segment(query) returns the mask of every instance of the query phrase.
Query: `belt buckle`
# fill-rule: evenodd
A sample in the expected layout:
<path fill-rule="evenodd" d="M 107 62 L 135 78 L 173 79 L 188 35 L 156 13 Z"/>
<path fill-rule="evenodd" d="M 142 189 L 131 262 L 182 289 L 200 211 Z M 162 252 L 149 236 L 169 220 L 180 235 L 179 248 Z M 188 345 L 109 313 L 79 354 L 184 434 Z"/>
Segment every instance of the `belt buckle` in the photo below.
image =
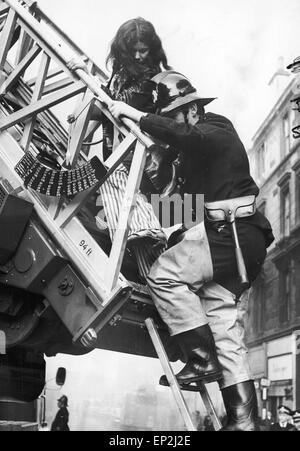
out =
<path fill-rule="evenodd" d="M 254 215 L 256 211 L 256 199 L 254 195 L 253 196 L 249 196 L 221 201 L 214 202 L 205 204 L 205 208 L 206 216 L 208 220 L 213 222 L 224 221 L 231 223 L 237 218 L 246 217 Z M 242 202 L 243 200 L 249 202 L 240 204 L 237 202 Z"/>

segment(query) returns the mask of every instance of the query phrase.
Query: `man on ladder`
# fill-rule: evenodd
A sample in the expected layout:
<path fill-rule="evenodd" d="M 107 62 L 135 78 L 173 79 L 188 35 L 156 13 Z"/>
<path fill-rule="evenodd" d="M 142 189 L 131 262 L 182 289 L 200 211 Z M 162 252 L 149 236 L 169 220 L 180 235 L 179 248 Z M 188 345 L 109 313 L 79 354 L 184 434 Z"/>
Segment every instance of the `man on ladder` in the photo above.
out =
<path fill-rule="evenodd" d="M 159 313 L 183 351 L 187 363 L 176 377 L 181 388 L 189 388 L 194 383 L 218 381 L 229 420 L 223 430 L 236 431 L 258 431 L 258 418 L 256 392 L 247 360 L 247 351 L 244 340 L 243 315 L 245 311 L 246 291 L 259 273 L 266 255 L 266 249 L 274 239 L 268 220 L 256 210 L 255 201 L 259 189 L 250 175 L 247 154 L 231 122 L 223 116 L 205 112 L 203 107 L 215 99 L 201 97 L 186 77 L 176 72 L 167 71 L 155 77 L 158 115 L 142 113 L 120 102 L 113 102 L 109 108 L 114 117 L 126 116 L 139 123 L 141 130 L 181 151 L 181 194 L 204 194 L 206 216 L 204 221 L 188 230 L 183 229 L 178 241 L 162 255 L 153 266 L 148 277 L 149 289 Z M 168 385 L 164 375 L 159 383 Z"/>

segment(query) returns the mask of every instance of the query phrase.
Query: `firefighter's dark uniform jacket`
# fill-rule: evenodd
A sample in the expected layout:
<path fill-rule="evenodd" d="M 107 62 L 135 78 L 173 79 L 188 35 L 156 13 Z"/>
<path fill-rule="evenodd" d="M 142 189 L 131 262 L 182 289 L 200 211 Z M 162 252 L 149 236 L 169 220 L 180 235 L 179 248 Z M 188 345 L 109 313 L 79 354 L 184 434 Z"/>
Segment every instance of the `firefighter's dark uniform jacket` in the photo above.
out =
<path fill-rule="evenodd" d="M 58 411 L 53 422 L 51 426 L 51 431 L 68 431 L 70 430 L 68 425 L 69 417 L 69 413 L 67 408 L 65 407 L 61 407 Z"/>
<path fill-rule="evenodd" d="M 223 116 L 207 112 L 203 121 L 199 121 L 195 126 L 184 123 L 178 123 L 172 119 L 150 114 L 141 118 L 140 126 L 143 131 L 178 149 L 181 153 L 180 174 L 183 181 L 181 188 L 181 193 L 204 194 L 205 202 L 209 202 L 259 194 L 259 190 L 250 174 L 248 158 L 244 147 L 231 122 Z M 237 220 L 238 234 L 250 280 L 253 281 L 259 273 L 266 254 L 266 249 L 274 239 L 271 227 L 267 219 L 258 211 L 254 216 Z M 228 224 L 220 223 L 211 223 L 206 220 L 205 224 L 212 255 L 214 274 L 214 280 L 234 292 L 237 273 L 233 242 Z M 230 275 L 235 274 L 231 282 Z"/>

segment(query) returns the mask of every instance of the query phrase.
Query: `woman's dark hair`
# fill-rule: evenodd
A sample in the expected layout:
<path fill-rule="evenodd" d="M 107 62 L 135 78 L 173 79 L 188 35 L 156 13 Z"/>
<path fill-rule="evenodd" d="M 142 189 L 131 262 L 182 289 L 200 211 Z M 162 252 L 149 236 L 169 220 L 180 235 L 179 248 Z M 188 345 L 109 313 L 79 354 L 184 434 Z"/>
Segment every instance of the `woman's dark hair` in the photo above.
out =
<path fill-rule="evenodd" d="M 129 20 L 120 26 L 115 37 L 112 42 L 109 54 L 106 60 L 107 65 L 111 62 L 113 74 L 119 72 L 121 69 L 126 71 L 132 75 L 140 75 L 141 71 L 138 64 L 135 62 L 133 52 L 133 47 L 139 40 L 149 47 L 149 53 L 148 60 L 146 64 L 150 67 L 160 68 L 161 64 L 165 70 L 170 69 L 167 62 L 167 58 L 163 49 L 161 41 L 155 30 L 154 26 L 143 18 L 139 17 L 134 19 Z"/>

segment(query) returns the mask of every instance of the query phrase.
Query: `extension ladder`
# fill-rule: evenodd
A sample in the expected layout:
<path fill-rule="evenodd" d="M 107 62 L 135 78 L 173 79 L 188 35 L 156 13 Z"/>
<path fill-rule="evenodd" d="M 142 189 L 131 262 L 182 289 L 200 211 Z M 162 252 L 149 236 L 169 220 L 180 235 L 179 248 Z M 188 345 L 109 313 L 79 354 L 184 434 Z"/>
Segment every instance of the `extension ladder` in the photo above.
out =
<path fill-rule="evenodd" d="M 82 57 L 83 53 L 38 7 L 34 0 L 1 0 L 0 6 L 0 174 L 3 181 L 8 181 L 14 193 L 33 203 L 36 216 L 49 235 L 43 242 L 43 251 L 36 252 L 35 275 L 7 273 L 0 277 L 0 283 L 9 285 L 14 277 L 14 286 L 44 295 L 69 331 L 75 344 L 97 347 L 97 337 L 108 324 L 113 328 L 120 324 L 136 324 L 142 339 L 147 336 L 147 330 L 164 369 L 177 404 L 188 430 L 195 430 L 180 388 L 170 365 L 167 351 L 152 319 L 146 319 L 155 308 L 145 289 L 128 282 L 121 273 L 121 269 L 128 235 L 128 229 L 136 194 L 139 189 L 148 149 L 153 143 L 133 122 L 125 118 L 118 122 L 112 117 L 107 107 L 111 99 L 102 88 L 108 77 L 91 59 L 87 58 L 88 73 L 81 69 L 71 72 L 66 64 L 74 58 Z M 70 198 L 45 196 L 24 185 L 22 179 L 15 168 L 27 152 L 37 156 L 39 151 L 35 142 L 37 130 L 42 135 L 38 138 L 50 143 L 62 164 L 67 160 L 72 169 L 87 162 L 86 154 L 81 149 L 88 146 L 85 141 L 89 131 L 92 108 L 98 108 L 99 112 L 107 117 L 122 134 L 124 138 L 112 155 L 104 162 L 108 172 L 100 182 Z M 119 216 L 119 222 L 109 255 L 104 252 L 78 214 L 105 180 L 122 162 L 131 150 L 134 145 L 135 149 L 122 209 Z M 74 115 L 75 119 L 70 137 L 50 109 L 76 96 L 80 96 Z M 221 427 L 205 385 L 199 383 L 197 388 L 216 430 Z M 40 228 L 33 227 L 28 240 L 39 239 L 44 234 Z M 43 281 L 39 276 L 39 267 L 44 263 L 51 267 L 51 274 L 43 271 Z M 130 299 L 132 303 L 130 312 L 125 314 L 121 309 Z M 122 351 L 130 352 L 130 339 L 126 346 L 122 343 Z M 27 70 L 35 71 L 36 76 L 26 79 Z M 10 59 L 11 49 L 15 49 L 14 62 Z M 153 355 L 153 350 L 146 350 L 143 355 Z M 60 251 L 52 249 L 51 239 Z M 38 259 L 42 252 L 46 263 Z M 111 345 L 117 350 L 119 343 Z"/>
<path fill-rule="evenodd" d="M 33 0 L 2 0 L 0 4 L 0 143 L 1 177 L 8 181 L 15 193 L 34 204 L 35 214 L 71 267 L 65 266 L 57 276 L 43 280 L 46 288 L 42 291 L 71 334 L 75 343 L 88 344 L 90 337 L 94 340 L 106 324 L 111 321 L 133 293 L 133 285 L 122 275 L 121 270 L 128 234 L 128 230 L 136 195 L 140 186 L 148 148 L 153 144 L 150 138 L 142 133 L 136 124 L 125 118 L 121 121 L 114 120 L 107 108 L 110 98 L 101 87 L 108 77 L 92 60 L 88 59 L 89 74 L 80 68 L 74 72 L 68 70 L 67 63 L 74 58 L 82 57 L 83 53 L 38 7 Z M 38 151 L 34 138 L 36 131 L 40 131 L 59 157 L 59 163 L 63 164 L 67 159 L 71 169 L 88 162 L 86 155 L 82 150 L 88 131 L 92 107 L 98 108 L 100 113 L 106 116 L 123 135 L 124 139 L 109 158 L 104 162 L 108 172 L 100 182 L 70 198 L 47 197 L 27 187 L 15 169 L 26 152 L 38 156 Z M 124 201 L 119 216 L 119 222 L 109 255 L 104 251 L 84 224 L 78 214 L 105 180 L 122 162 L 135 145 Z M 65 130 L 50 109 L 75 96 L 79 97 L 71 137 Z M 32 79 L 24 79 L 28 69 L 37 74 Z M 4 276 L 0 283 L 10 283 L 9 277 Z M 22 279 L 19 287 L 27 290 Z M 76 292 L 74 286 L 80 286 Z M 57 260 L 62 256 L 56 255 Z"/>
<path fill-rule="evenodd" d="M 187 430 L 190 431 L 195 431 L 197 430 L 193 422 L 183 395 L 182 390 L 179 385 L 172 369 L 166 352 L 154 322 L 152 318 L 147 318 L 145 322 L 148 331 L 164 372 L 166 376 L 173 394 L 174 398 L 183 420 Z M 220 430 L 222 426 L 215 409 L 205 384 L 199 382 L 193 391 L 198 391 L 209 416 L 210 416 L 214 427 L 216 431 Z"/>

